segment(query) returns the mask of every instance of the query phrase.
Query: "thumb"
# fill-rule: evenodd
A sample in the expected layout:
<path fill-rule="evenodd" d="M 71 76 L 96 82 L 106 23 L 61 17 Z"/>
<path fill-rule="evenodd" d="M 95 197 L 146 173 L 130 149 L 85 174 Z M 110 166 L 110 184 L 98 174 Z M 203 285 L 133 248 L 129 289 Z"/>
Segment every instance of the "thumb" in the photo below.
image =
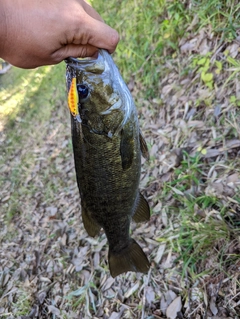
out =
<path fill-rule="evenodd" d="M 69 44 L 65 46 L 54 52 L 53 56 L 52 56 L 56 64 L 57 63 L 58 63 L 65 59 L 69 57 L 73 57 L 77 58 L 77 57 L 81 58 L 90 57 L 94 56 L 98 51 L 98 48 L 88 44 L 84 45 L 78 44 L 80 45 L 74 44 Z"/>

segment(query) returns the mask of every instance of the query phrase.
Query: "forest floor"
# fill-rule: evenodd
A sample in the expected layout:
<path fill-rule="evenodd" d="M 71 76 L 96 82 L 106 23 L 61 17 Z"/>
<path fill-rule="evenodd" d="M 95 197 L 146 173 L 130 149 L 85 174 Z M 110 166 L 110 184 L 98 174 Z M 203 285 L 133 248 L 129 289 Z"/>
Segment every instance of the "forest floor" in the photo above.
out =
<path fill-rule="evenodd" d="M 113 56 L 134 97 L 139 114 L 140 125 L 149 147 L 151 161 L 143 162 L 140 188 L 151 206 L 151 218 L 149 222 L 140 225 L 133 223 L 131 227 L 132 236 L 140 243 L 151 262 L 151 269 L 147 275 L 129 272 L 114 279 L 110 276 L 107 261 L 108 247 L 104 232 L 95 238 L 90 238 L 82 226 L 79 192 L 76 183 L 71 140 L 70 119 L 67 104 L 65 81 L 65 65 L 43 67 L 35 70 L 23 70 L 12 67 L 5 75 L 0 75 L 0 318 L 6 319 L 55 318 L 69 319 L 91 318 L 114 319 L 127 318 L 134 319 L 181 318 L 202 319 L 240 318 L 240 96 L 240 5 L 238 1 L 202 0 L 175 1 L 167 0 L 104 1 L 93 0 L 92 4 L 108 23 L 119 31 L 121 38 L 117 51 Z"/>

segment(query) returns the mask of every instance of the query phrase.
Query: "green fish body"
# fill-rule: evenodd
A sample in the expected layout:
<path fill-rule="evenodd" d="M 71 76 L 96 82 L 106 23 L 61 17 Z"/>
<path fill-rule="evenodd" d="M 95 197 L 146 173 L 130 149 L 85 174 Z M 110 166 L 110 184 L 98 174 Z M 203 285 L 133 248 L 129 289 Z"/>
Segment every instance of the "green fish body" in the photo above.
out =
<path fill-rule="evenodd" d="M 147 272 L 150 266 L 149 261 L 139 245 L 129 236 L 130 223 L 132 218 L 137 222 L 149 221 L 150 213 L 148 203 L 140 193 L 138 189 L 139 185 L 141 166 L 141 153 L 148 158 L 147 146 L 140 132 L 136 108 L 130 93 L 111 57 L 106 51 L 100 49 L 98 59 L 86 60 L 80 60 L 72 58 L 67 59 L 67 71 L 66 75 L 68 92 L 71 88 L 72 80 L 75 77 L 78 95 L 78 117 L 71 115 L 72 137 L 76 173 L 78 186 L 81 198 L 82 217 L 85 229 L 89 235 L 93 237 L 97 235 L 102 227 L 105 231 L 109 245 L 109 253 L 108 257 L 110 272 L 113 277 L 128 271 Z"/>

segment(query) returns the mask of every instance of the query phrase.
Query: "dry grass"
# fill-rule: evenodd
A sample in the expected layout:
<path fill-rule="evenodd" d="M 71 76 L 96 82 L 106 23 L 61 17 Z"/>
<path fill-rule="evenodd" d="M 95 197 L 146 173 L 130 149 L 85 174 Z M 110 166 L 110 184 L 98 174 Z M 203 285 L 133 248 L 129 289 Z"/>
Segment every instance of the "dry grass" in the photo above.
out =
<path fill-rule="evenodd" d="M 1 120 L 0 183 L 1 187 L 0 206 L 0 318 L 35 318 L 102 318 L 106 319 L 129 318 L 153 319 L 158 318 L 239 318 L 240 314 L 240 195 L 240 128 L 240 78 L 240 29 L 220 31 L 227 25 L 220 11 L 236 18 L 238 4 L 230 1 L 209 18 L 203 8 L 193 11 L 198 1 L 186 2 L 170 1 L 151 17 L 152 6 L 141 17 L 141 12 L 135 8 L 133 19 L 125 23 L 127 8 L 126 1 L 120 1 L 117 8 L 119 19 L 115 19 L 116 9 L 110 0 L 104 18 L 116 22 L 124 37 L 115 58 L 128 81 L 139 110 L 141 126 L 149 146 L 151 161 L 143 164 L 141 187 L 151 206 L 152 216 L 148 224 L 132 225 L 133 236 L 141 245 L 150 258 L 152 266 L 148 275 L 129 273 L 112 279 L 108 271 L 106 238 L 103 233 L 98 237 L 93 239 L 87 236 L 81 221 L 79 196 L 76 182 L 70 138 L 70 124 L 66 101 L 64 77 L 64 66 L 42 68 L 36 71 L 25 71 L 13 68 L 5 75 L 0 78 Z M 142 19 L 148 24 L 156 23 L 160 25 L 159 29 L 154 25 L 152 34 L 147 35 L 152 47 L 142 47 L 144 37 L 136 44 L 141 29 L 137 23 Z M 128 40 L 129 28 L 134 26 L 138 26 L 127 51 L 123 51 Z M 218 1 L 202 1 L 213 10 Z M 131 8 L 141 1 L 129 2 Z M 176 32 L 176 23 L 183 28 Z M 237 20 L 232 19 L 232 24 L 238 24 Z"/>

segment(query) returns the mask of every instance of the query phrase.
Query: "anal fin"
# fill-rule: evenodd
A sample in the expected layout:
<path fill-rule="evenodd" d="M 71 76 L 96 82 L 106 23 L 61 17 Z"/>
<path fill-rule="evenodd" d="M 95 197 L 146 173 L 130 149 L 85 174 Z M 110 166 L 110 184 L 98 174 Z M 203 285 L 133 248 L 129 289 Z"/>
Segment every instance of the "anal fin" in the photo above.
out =
<path fill-rule="evenodd" d="M 150 264 L 145 254 L 142 249 L 137 243 L 134 239 L 130 239 L 129 245 L 128 246 L 118 253 L 113 253 L 110 249 L 109 252 L 109 257 L 108 255 L 110 273 L 113 278 L 119 275 L 128 271 L 147 273 L 150 267 Z"/>
<path fill-rule="evenodd" d="M 138 223 L 140 222 L 144 222 L 149 220 L 150 218 L 150 209 L 148 203 L 142 194 L 139 192 L 138 196 L 136 200 L 135 209 L 133 217 L 133 220 Z"/>
<path fill-rule="evenodd" d="M 98 234 L 101 228 L 92 218 L 87 210 L 82 207 L 82 217 L 84 226 L 89 236 L 94 237 Z"/>

